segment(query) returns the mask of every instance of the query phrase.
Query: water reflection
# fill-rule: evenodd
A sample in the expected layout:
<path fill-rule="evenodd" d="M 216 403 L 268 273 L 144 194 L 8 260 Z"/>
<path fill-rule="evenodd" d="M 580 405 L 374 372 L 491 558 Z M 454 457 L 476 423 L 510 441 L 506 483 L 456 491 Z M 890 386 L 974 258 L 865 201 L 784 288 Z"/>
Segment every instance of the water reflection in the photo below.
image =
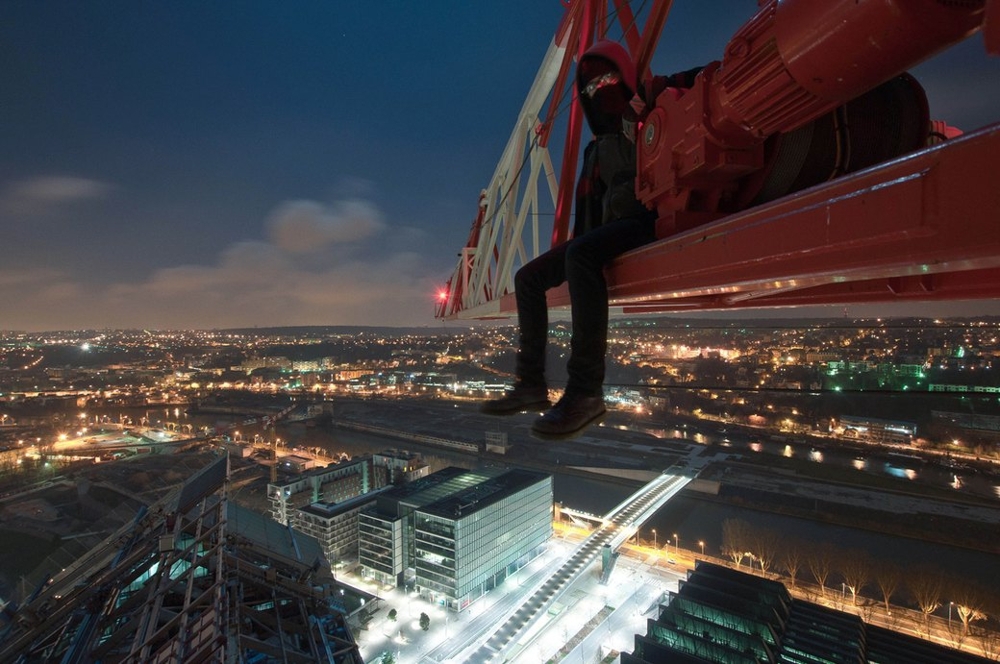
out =
<path fill-rule="evenodd" d="M 899 466 L 887 462 L 884 464 L 885 472 L 891 476 L 902 479 L 915 480 L 918 476 L 917 471 L 911 468 L 907 468 Z"/>

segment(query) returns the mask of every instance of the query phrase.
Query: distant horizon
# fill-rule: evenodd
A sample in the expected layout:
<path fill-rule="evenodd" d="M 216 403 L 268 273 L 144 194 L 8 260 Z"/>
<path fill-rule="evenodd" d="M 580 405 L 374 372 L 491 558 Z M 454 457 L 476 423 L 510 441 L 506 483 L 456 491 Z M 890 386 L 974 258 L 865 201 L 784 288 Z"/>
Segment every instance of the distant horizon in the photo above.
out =
<path fill-rule="evenodd" d="M 109 328 L 78 328 L 39 330 L 0 329 L 0 335 L 97 334 L 130 332 L 139 333 L 230 333 L 234 334 L 303 331 L 334 331 L 339 332 L 362 331 L 443 331 L 461 332 L 476 328 L 505 327 L 517 327 L 517 320 L 512 318 L 506 321 L 491 320 L 487 321 L 448 321 L 439 325 L 363 325 L 343 324 L 256 326 L 244 326 L 221 328 L 159 328 L 133 327 Z M 891 321 L 901 325 L 925 322 L 945 321 L 953 323 L 991 323 L 1000 324 L 1000 315 L 970 316 L 966 315 L 940 316 L 787 316 L 732 318 L 705 316 L 691 316 L 677 317 L 647 314 L 640 317 L 622 316 L 611 319 L 610 327 L 622 327 L 622 323 L 632 324 L 644 321 L 662 324 L 708 324 L 714 327 L 771 327 L 778 326 L 790 328 L 807 327 L 816 324 L 838 323 L 855 325 L 866 322 Z M 571 322 L 567 319 L 550 321 L 550 327 Z"/>

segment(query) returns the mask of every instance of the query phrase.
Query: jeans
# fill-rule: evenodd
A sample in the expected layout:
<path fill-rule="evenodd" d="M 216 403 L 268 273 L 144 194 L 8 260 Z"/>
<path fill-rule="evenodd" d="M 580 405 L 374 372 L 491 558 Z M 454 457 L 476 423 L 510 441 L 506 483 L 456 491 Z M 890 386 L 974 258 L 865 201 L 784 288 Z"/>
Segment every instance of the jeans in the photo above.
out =
<path fill-rule="evenodd" d="M 653 241 L 655 237 L 655 215 L 610 222 L 553 248 L 521 267 L 515 275 L 515 291 L 519 322 L 519 347 L 516 365 L 518 383 L 527 387 L 545 387 L 545 349 L 548 333 L 548 308 L 545 291 L 568 281 L 571 306 L 572 329 L 570 358 L 567 365 L 568 380 L 566 395 L 588 397 L 603 396 L 608 319 L 608 293 L 603 268 L 618 255 Z"/>

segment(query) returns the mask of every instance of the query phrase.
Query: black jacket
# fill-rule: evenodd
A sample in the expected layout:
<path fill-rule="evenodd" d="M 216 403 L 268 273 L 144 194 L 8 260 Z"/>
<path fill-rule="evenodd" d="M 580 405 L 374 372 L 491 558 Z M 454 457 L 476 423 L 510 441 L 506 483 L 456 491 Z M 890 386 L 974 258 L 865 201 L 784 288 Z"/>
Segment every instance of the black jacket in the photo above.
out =
<path fill-rule="evenodd" d="M 582 169 L 576 192 L 576 210 L 573 235 L 577 237 L 603 224 L 623 219 L 652 214 L 635 196 L 636 150 L 634 140 L 623 132 L 594 137 L 585 148 Z"/>
<path fill-rule="evenodd" d="M 586 119 L 595 136 L 585 148 L 582 169 L 576 191 L 576 211 L 573 236 L 577 237 L 606 223 L 650 213 L 635 197 L 636 161 L 635 130 L 637 115 L 630 102 L 637 88 L 635 68 L 625 49 L 614 41 L 599 41 L 582 56 L 577 72 L 577 93 Z M 607 71 L 612 68 L 621 74 L 619 82 L 598 91 L 585 92 L 591 77 Z"/>

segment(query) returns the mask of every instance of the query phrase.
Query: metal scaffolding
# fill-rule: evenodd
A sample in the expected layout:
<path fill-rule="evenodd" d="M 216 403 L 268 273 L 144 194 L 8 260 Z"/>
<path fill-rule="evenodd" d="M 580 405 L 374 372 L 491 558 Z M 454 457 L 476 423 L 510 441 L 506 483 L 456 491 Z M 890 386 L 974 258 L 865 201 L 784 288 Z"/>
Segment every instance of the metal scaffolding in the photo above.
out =
<path fill-rule="evenodd" d="M 346 621 L 346 614 L 333 595 L 334 579 L 316 541 L 227 501 L 228 457 L 220 457 L 168 496 L 138 514 L 134 520 L 74 564 L 56 575 L 24 605 L 4 612 L 7 623 L 0 632 L 0 662 L 60 661 L 66 664 L 95 661 L 149 663 L 327 662 L 341 664 L 361 664 L 362 660 Z"/>

